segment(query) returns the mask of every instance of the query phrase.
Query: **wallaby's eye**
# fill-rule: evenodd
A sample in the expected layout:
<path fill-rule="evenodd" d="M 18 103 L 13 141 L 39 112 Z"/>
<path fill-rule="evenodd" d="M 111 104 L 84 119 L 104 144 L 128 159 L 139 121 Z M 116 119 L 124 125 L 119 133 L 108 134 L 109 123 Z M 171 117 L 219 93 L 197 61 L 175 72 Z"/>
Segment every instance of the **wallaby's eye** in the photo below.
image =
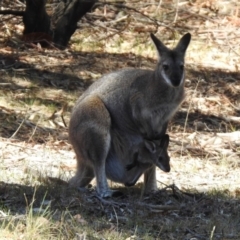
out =
<path fill-rule="evenodd" d="M 163 64 L 163 68 L 166 72 L 169 68 L 169 65 L 165 64 Z"/>
<path fill-rule="evenodd" d="M 184 70 L 184 65 L 182 63 L 180 66 L 181 71 L 182 70 Z"/>

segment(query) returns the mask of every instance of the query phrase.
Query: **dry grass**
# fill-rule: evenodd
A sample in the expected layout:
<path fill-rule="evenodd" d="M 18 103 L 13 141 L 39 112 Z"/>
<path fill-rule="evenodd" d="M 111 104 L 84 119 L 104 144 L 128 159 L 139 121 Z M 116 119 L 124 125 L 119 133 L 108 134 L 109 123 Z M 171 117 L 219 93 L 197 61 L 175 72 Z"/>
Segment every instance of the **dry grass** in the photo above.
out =
<path fill-rule="evenodd" d="M 7 21 L 1 26 L 0 43 L 1 68 L 0 95 L 0 150 L 0 239 L 166 239 L 240 239 L 240 160 L 239 156 L 240 140 L 240 86 L 239 82 L 240 54 L 239 49 L 240 41 L 238 5 L 233 1 L 212 1 L 180 2 L 174 5 L 171 1 L 133 1 L 124 8 L 114 5 L 99 6 L 81 22 L 82 28 L 74 34 L 68 50 L 41 49 L 30 48 L 18 39 L 21 30 L 18 17 Z M 127 189 L 113 183 L 112 187 L 120 189 L 125 194 L 120 198 L 102 201 L 96 197 L 93 186 L 82 193 L 68 188 L 66 182 L 75 170 L 75 156 L 68 141 L 67 128 L 71 109 L 78 96 L 95 80 L 104 73 L 126 67 L 153 68 L 156 61 L 156 53 L 149 37 L 149 32 L 155 32 L 171 48 L 183 33 L 190 31 L 193 37 L 187 56 L 186 100 L 171 122 L 168 129 L 171 139 L 169 150 L 171 157 L 172 171 L 168 174 L 158 171 L 159 192 L 148 196 L 141 197 L 140 187 L 141 180 L 136 187 Z"/>

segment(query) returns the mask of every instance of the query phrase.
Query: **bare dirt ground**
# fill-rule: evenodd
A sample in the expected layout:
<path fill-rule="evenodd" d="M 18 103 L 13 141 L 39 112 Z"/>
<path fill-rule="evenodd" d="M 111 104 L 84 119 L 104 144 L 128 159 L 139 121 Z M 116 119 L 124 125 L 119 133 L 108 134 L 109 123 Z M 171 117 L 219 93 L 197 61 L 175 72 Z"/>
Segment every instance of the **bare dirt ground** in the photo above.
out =
<path fill-rule="evenodd" d="M 22 25 L 20 18 L 5 19 L 1 27 L 0 72 L 0 137 L 1 170 L 0 179 L 0 219 L 3 223 L 1 232 L 5 239 L 43 239 L 38 231 L 34 237 L 27 235 L 27 215 L 30 206 L 37 213 L 50 203 L 54 229 L 61 228 L 61 234 L 54 232 L 44 239 L 211 239 L 240 239 L 240 73 L 240 30 L 239 5 L 234 1 L 206 1 L 184 2 L 174 5 L 169 1 L 145 1 L 134 1 L 130 3 L 126 0 L 126 8 L 116 5 L 101 5 L 83 19 L 79 31 L 74 35 L 68 50 L 46 49 L 20 40 Z M 169 47 L 173 47 L 181 35 L 186 32 L 191 32 L 193 38 L 186 57 L 186 98 L 182 106 L 172 120 L 168 130 L 171 140 L 169 148 L 172 169 L 168 174 L 158 171 L 159 192 L 146 196 L 141 196 L 141 179 L 136 187 L 127 189 L 123 187 L 124 196 L 113 200 L 99 200 L 93 190 L 94 185 L 83 193 L 68 188 L 67 181 L 75 172 L 75 156 L 68 140 L 67 127 L 72 107 L 77 98 L 89 85 L 103 74 L 120 68 L 129 67 L 155 68 L 156 54 L 148 32 L 155 32 Z M 11 222 L 14 217 L 14 223 L 11 227 L 18 236 L 6 230 L 6 222 Z M 113 187 L 123 188 L 111 182 Z M 23 222 L 20 226 L 15 222 Z"/>

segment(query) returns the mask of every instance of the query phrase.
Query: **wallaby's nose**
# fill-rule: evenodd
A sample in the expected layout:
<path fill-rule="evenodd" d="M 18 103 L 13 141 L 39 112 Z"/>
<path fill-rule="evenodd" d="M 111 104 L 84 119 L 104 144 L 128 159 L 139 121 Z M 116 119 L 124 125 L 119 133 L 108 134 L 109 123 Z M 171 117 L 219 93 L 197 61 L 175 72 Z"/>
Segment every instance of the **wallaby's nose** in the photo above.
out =
<path fill-rule="evenodd" d="M 161 163 L 157 163 L 157 165 L 162 171 L 166 172 L 170 172 L 171 168 L 170 169 L 170 165 L 165 166 Z"/>
<path fill-rule="evenodd" d="M 162 171 L 166 172 L 170 172 L 170 166 L 166 168 L 164 168 L 166 169 Z"/>
<path fill-rule="evenodd" d="M 182 82 L 182 79 L 172 79 L 171 84 L 172 82 L 172 86 L 176 88 L 180 86 Z"/>

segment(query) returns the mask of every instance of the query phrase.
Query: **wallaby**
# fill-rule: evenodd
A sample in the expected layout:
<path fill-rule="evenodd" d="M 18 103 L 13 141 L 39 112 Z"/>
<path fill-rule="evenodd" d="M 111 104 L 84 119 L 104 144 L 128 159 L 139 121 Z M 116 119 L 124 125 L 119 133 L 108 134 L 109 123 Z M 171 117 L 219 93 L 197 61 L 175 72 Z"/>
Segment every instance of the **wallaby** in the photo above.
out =
<path fill-rule="evenodd" d="M 168 122 L 179 107 L 184 98 L 184 57 L 191 38 L 191 34 L 187 33 L 180 40 L 175 48 L 171 50 L 164 45 L 158 38 L 151 34 L 151 37 L 156 47 L 160 57 L 155 70 L 131 69 L 126 69 L 111 73 L 104 76 L 92 84 L 82 95 L 78 100 L 72 112 L 69 127 L 69 139 L 75 151 L 77 159 L 77 170 L 76 175 L 69 181 L 70 185 L 78 187 L 85 187 L 96 176 L 97 190 L 98 194 L 102 197 L 107 197 L 112 196 L 113 191 L 109 189 L 107 178 L 117 182 L 125 184 L 134 181 L 144 173 L 144 193 L 157 189 L 156 180 L 156 166 L 150 163 L 137 166 L 127 172 L 126 166 L 133 161 L 129 157 L 129 151 L 135 146 L 143 142 L 147 139 L 151 140 L 160 139 L 165 135 Z"/>
<path fill-rule="evenodd" d="M 128 171 L 135 167 L 138 167 L 139 164 L 143 164 L 150 163 L 154 164 L 158 167 L 165 172 L 170 172 L 170 158 L 168 154 L 167 150 L 169 143 L 169 136 L 170 135 L 166 134 L 159 140 L 155 140 L 149 141 L 151 140 L 145 140 L 136 146 L 135 145 L 134 149 L 130 155 L 132 160 L 133 160 L 131 163 L 126 166 L 126 168 Z"/>
<path fill-rule="evenodd" d="M 134 168 L 140 169 L 139 168 L 141 167 L 145 169 L 152 166 L 153 163 L 155 165 L 165 172 L 170 172 L 170 158 L 168 154 L 167 150 L 169 143 L 169 136 L 170 135 L 166 134 L 159 140 L 145 140 L 139 144 L 135 146 L 129 155 L 132 162 L 127 165 L 126 167 L 127 171 L 129 171 Z M 134 186 L 137 181 L 139 177 L 138 175 L 137 175 L 128 182 L 125 182 L 125 186 Z"/>

